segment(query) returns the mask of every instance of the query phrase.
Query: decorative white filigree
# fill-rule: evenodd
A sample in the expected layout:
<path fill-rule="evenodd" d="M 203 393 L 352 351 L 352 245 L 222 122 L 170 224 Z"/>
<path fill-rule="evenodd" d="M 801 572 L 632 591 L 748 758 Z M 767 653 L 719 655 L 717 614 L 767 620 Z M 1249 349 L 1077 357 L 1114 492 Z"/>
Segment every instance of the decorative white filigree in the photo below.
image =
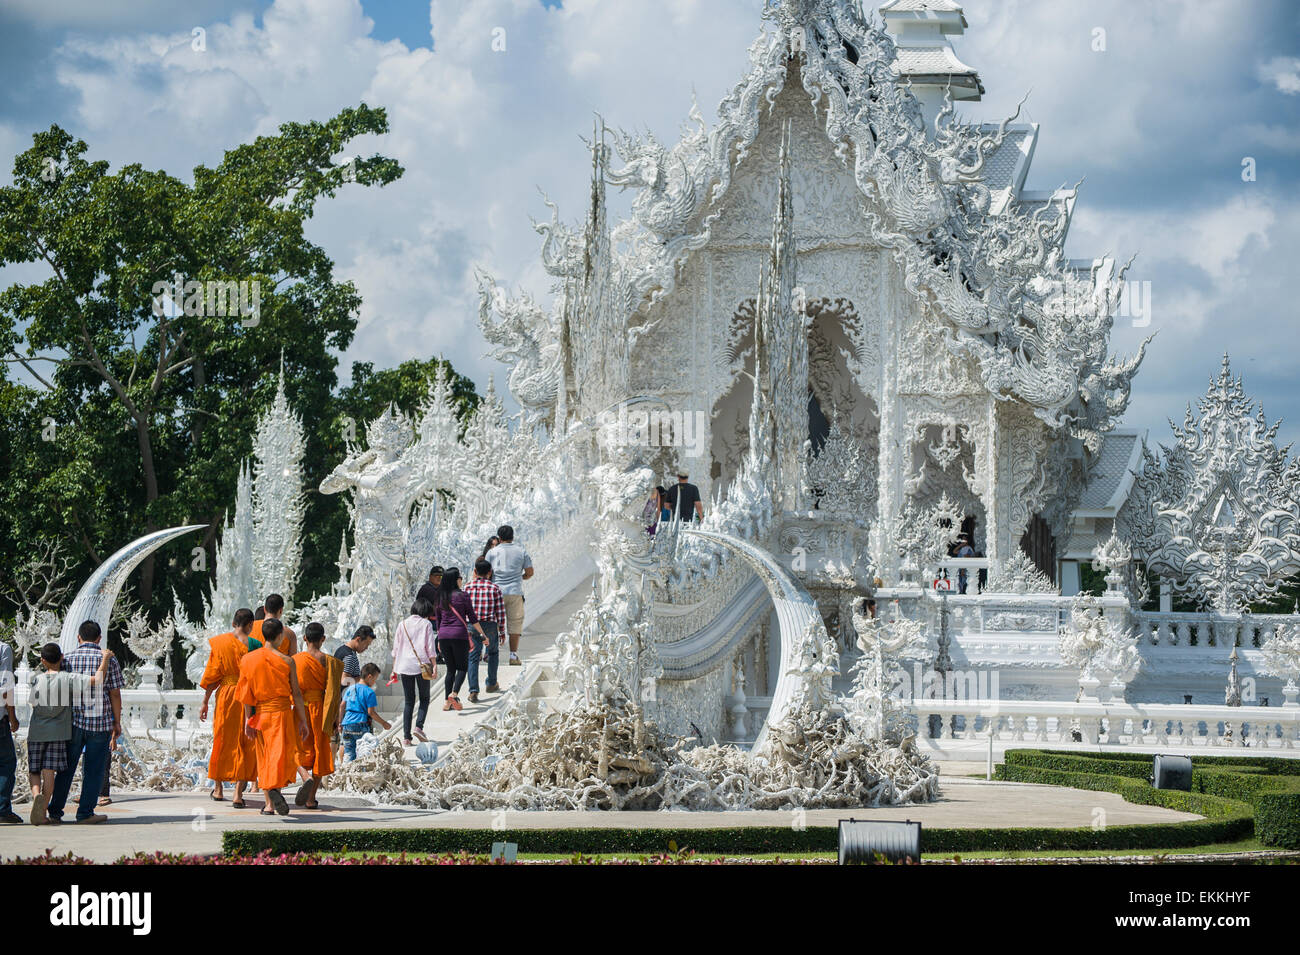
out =
<path fill-rule="evenodd" d="M 1117 593 L 1125 579 L 1125 571 L 1132 559 L 1132 550 L 1129 545 L 1118 538 L 1113 529 L 1111 535 L 1105 542 L 1097 545 L 1092 552 L 1092 568 L 1097 571 L 1106 571 L 1105 579 L 1108 592 Z"/>
<path fill-rule="evenodd" d="M 1010 559 L 991 570 L 983 592 L 991 594 L 1055 594 L 1059 591 L 1047 575 L 1037 568 L 1030 557 L 1021 551 L 1017 551 Z"/>
<path fill-rule="evenodd" d="M 1280 421 L 1269 426 L 1260 407 L 1245 395 L 1240 377 L 1233 378 L 1226 354 L 1218 377 L 1198 403 L 1199 419 L 1188 405 L 1183 427 L 1171 424 L 1177 441 L 1170 447 L 1161 446 L 1163 461 L 1144 448 L 1144 465 L 1133 486 L 1129 523 L 1130 537 L 1149 571 L 1168 581 L 1176 591 L 1221 614 L 1242 611 L 1251 603 L 1275 595 L 1282 580 L 1300 571 L 1300 459 L 1290 460 L 1275 440 Z"/>
<path fill-rule="evenodd" d="M 1142 657 L 1137 645 L 1137 636 L 1132 628 L 1124 628 L 1105 616 L 1102 603 L 1098 598 L 1081 594 L 1072 601 L 1070 623 L 1059 628 L 1058 647 L 1062 660 L 1080 670 L 1080 685 L 1086 697 L 1095 698 L 1098 686 L 1116 687 L 1130 683 L 1142 666 Z"/>
<path fill-rule="evenodd" d="M 305 505 L 302 459 L 306 451 L 305 434 L 301 419 L 290 407 L 285 392 L 284 374 L 281 368 L 275 396 L 270 407 L 259 417 L 254 431 L 253 446 L 254 475 L 252 499 L 252 573 L 257 595 L 281 594 L 291 607 L 299 573 L 302 547 L 301 534 Z"/>
<path fill-rule="evenodd" d="M 1286 680 L 1285 693 L 1290 703 L 1295 701 L 1297 690 L 1297 681 L 1300 681 L 1300 624 L 1281 624 L 1276 627 L 1274 634 L 1260 647 L 1263 658 L 1261 672 Z"/>

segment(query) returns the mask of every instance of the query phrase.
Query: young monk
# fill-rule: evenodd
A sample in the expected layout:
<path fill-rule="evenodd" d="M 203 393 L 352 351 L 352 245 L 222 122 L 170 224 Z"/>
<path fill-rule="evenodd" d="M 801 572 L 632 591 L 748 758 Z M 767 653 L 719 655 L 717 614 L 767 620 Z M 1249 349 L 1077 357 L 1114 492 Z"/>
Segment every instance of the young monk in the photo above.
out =
<path fill-rule="evenodd" d="M 259 609 L 264 611 L 264 616 L 259 619 L 255 619 L 248 643 L 250 651 L 256 649 L 264 643 L 263 630 L 266 621 L 274 619 L 281 623 L 283 630 L 280 648 L 281 652 L 291 656 L 297 652 L 297 637 L 293 630 L 283 625 L 282 616 L 285 604 L 283 597 L 278 594 L 271 594 L 266 597 L 263 606 Z"/>
<path fill-rule="evenodd" d="M 227 779 L 235 782 L 235 794 L 232 807 L 245 808 L 243 796 L 248 782 L 256 778 L 256 757 L 253 742 L 244 734 L 244 711 L 236 690 L 240 674 L 240 662 L 248 652 L 246 642 L 253 626 L 253 611 L 243 607 L 234 614 L 231 631 L 209 640 L 210 653 L 200 684 L 206 692 L 199 713 L 200 722 L 206 720 L 211 698 L 215 691 L 217 698 L 213 719 L 213 743 L 207 771 L 214 784 L 211 799 L 222 802 L 224 795 L 223 784 Z"/>
<path fill-rule="evenodd" d="M 311 777 L 300 787 L 295 797 L 295 804 L 313 810 L 319 808 L 316 796 L 323 777 L 334 771 L 331 739 L 335 731 L 340 705 L 343 661 L 322 652 L 321 646 L 325 638 L 325 629 L 320 623 L 312 622 L 305 627 L 303 638 L 307 648 L 294 656 L 299 682 L 308 713 L 310 733 L 300 748 L 300 765 Z"/>
<path fill-rule="evenodd" d="M 239 663 L 240 675 L 235 693 L 244 705 L 245 733 L 255 744 L 258 784 L 266 792 L 267 804 L 260 812 L 264 815 L 287 815 L 290 809 L 280 790 L 295 781 L 299 760 L 299 740 L 306 740 L 309 733 L 307 712 L 298 681 L 294 659 L 278 650 L 284 627 L 277 618 L 267 618 L 263 624 L 264 646 L 245 655 Z"/>

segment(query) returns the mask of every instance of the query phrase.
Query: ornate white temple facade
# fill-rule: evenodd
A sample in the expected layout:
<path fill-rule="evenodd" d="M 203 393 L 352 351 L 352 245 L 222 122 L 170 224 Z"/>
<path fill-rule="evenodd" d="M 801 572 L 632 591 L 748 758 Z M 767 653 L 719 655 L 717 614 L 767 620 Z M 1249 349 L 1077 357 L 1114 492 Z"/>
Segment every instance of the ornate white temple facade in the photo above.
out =
<path fill-rule="evenodd" d="M 482 274 L 480 324 L 521 412 L 511 421 L 494 389 L 462 428 L 440 379 L 413 423 L 390 409 L 320 488 L 352 495 L 353 530 L 341 545 L 339 584 L 301 608 L 337 639 L 368 622 L 384 639 L 431 562 L 468 567 L 498 523 L 512 523 L 539 571 L 525 588 L 532 621 L 580 587 L 593 594 L 564 635 L 556 684 L 572 706 L 618 699 L 671 735 L 798 755 L 790 726 L 848 713 L 857 733 L 903 720 L 924 740 L 982 733 L 1015 740 L 1167 746 L 1175 739 L 1300 747 L 1300 616 L 1248 612 L 1300 570 L 1300 473 L 1227 366 L 1159 458 L 1136 432 L 1117 428 L 1143 355 L 1114 357 L 1108 343 L 1125 273 L 1108 260 L 1073 262 L 1063 253 L 1076 193 L 1025 188 L 1039 127 L 1024 123 L 964 124 L 954 110 L 984 93 L 978 74 L 950 46 L 968 24 L 951 0 L 889 0 L 873 20 L 852 0 L 771 0 L 745 76 L 722 101 L 712 126 L 695 107 L 675 146 L 595 123 L 588 207 L 578 224 L 566 225 L 557 208 L 538 229 L 555 296 L 547 306 Z M 705 498 L 699 525 L 666 522 L 648 534 L 641 509 L 655 484 L 670 485 L 686 473 Z M 630 219 L 611 222 L 609 190 L 632 190 Z M 1085 565 L 1104 575 L 1104 594 L 1077 597 Z M 1241 711 L 1223 706 L 1225 684 L 1240 688 Z M 1198 609 L 1174 611 L 1173 595 Z"/>
<path fill-rule="evenodd" d="M 1091 699 L 1058 645 L 1070 627 L 1081 562 L 1091 562 L 1116 531 L 1138 524 L 1120 519 L 1141 460 L 1141 436 L 1116 429 L 1142 356 L 1115 357 L 1107 344 L 1124 277 L 1110 260 L 1070 261 L 1063 253 L 1076 193 L 1025 188 L 1039 127 L 1033 124 L 968 125 L 954 111 L 984 92 L 978 76 L 950 46 L 967 26 L 960 7 L 946 0 L 891 0 L 872 22 L 849 0 L 786 0 L 769 4 L 748 73 L 722 102 L 712 127 L 695 108 L 673 146 L 597 124 L 592 139 L 590 206 L 581 224 L 542 223 L 542 259 L 558 293 L 549 312 L 527 297 L 511 300 L 485 276 L 482 323 L 530 427 L 568 444 L 568 463 L 620 460 L 649 469 L 665 487 L 686 472 L 706 498 L 704 529 L 734 535 L 762 548 L 807 586 L 842 649 L 852 649 L 851 602 L 870 595 L 895 616 L 923 621 L 941 667 L 998 673 L 1004 698 Z M 761 710 L 780 679 L 770 598 L 751 567 L 695 540 L 678 543 L 667 576 L 650 580 L 654 642 L 662 669 L 657 698 L 664 724 L 721 739 L 736 734 L 727 713 Z M 1218 695 L 1229 666 L 1222 638 L 1188 636 L 1177 652 L 1161 630 L 1178 623 L 1140 618 L 1140 580 L 1128 572 L 1102 599 L 1115 630 L 1149 659 L 1123 680 L 1162 703 Z M 607 190 L 632 189 L 631 219 L 610 223 Z M 583 438 L 616 418 L 618 441 Z M 1254 648 L 1271 632 L 1266 619 L 1245 635 Z M 948 560 L 961 534 L 976 556 Z M 935 577 L 952 581 L 950 597 L 934 588 Z"/>

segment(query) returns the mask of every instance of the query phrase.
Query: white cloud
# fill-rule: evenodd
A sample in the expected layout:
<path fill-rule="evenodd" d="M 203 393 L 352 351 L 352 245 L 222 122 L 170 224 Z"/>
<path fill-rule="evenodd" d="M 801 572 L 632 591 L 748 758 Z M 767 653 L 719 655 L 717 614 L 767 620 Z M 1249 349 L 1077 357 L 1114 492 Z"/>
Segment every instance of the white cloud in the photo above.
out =
<path fill-rule="evenodd" d="M 391 154 L 407 168 L 401 180 L 383 189 L 352 189 L 321 205 L 308 231 L 364 296 L 361 325 L 339 371 L 358 358 L 385 366 L 442 353 L 482 385 L 494 367 L 477 330 L 473 266 L 481 263 L 507 284 L 545 298 L 551 282 L 537 263 L 538 240 L 528 218 L 549 216 L 536 190 L 543 186 L 570 222 L 584 215 L 590 163 L 580 137 L 590 135 L 593 110 L 624 128 L 648 128 L 664 143 L 673 143 L 696 89 L 706 120 L 748 67 L 747 49 L 760 27 L 761 0 L 570 0 L 554 10 L 535 0 L 437 0 L 429 6 L 434 50 L 374 39 L 371 22 L 358 0 L 276 0 L 259 21 L 246 12 L 206 21 L 206 51 L 194 52 L 183 21 L 151 27 L 148 18 L 76 34 L 53 53 L 58 80 L 76 95 L 77 115 L 57 118 L 114 164 L 137 161 L 184 176 L 197 162 L 216 163 L 224 150 L 291 120 L 323 119 L 360 100 L 388 108 L 391 132 L 351 150 Z M 1223 192 L 1205 197 L 1195 188 L 1171 201 L 1117 195 L 1093 184 L 1077 207 L 1071 255 L 1141 252 L 1133 277 L 1151 279 L 1159 337 L 1139 378 L 1128 422 L 1156 429 L 1198 391 L 1227 344 L 1239 369 L 1268 393 L 1269 411 L 1300 419 L 1300 398 L 1287 391 L 1296 339 L 1292 296 L 1284 287 L 1300 237 L 1300 207 L 1285 196 L 1285 183 L 1242 185 L 1238 165 L 1244 143 L 1296 154 L 1300 144 L 1286 116 L 1249 108 L 1248 93 L 1275 106 L 1290 101 L 1258 86 L 1259 37 L 1243 27 L 1230 0 L 1191 5 L 1151 5 L 1115 0 L 1086 4 L 1009 1 L 965 4 L 970 30 L 955 43 L 959 56 L 980 71 L 989 95 L 966 111 L 973 119 L 1001 119 L 1030 88 L 1029 118 L 1044 123 L 1029 187 L 1053 186 L 1099 170 L 1112 189 L 1155 175 L 1176 179 L 1188 157 L 1210 156 L 1224 168 Z M 10 156 L 27 143 L 29 131 L 0 124 L 0 143 Z M 1145 331 L 1124 326 L 1116 330 L 1115 347 L 1132 350 Z M 20 0 L 30 17 L 56 20 L 52 3 Z M 1281 57 L 1265 82 L 1296 73 L 1295 58 Z M 1107 52 L 1092 52 L 1093 29 L 1106 29 Z M 506 30 L 506 52 L 491 50 L 496 28 Z"/>
<path fill-rule="evenodd" d="M 1289 95 L 1300 94 L 1300 57 L 1275 57 L 1259 65 L 1257 73 L 1262 81 L 1273 84 L 1279 91 Z"/>

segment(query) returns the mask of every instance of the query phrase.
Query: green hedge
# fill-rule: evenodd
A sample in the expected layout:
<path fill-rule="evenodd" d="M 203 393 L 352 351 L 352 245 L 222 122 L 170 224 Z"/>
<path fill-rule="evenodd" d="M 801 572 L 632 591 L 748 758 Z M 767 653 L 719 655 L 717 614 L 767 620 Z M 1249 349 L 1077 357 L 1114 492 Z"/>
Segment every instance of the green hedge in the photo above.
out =
<path fill-rule="evenodd" d="M 1213 812 L 1168 802 L 1172 795 L 1178 801 L 1197 797 L 1247 806 L 1252 819 L 1251 830 L 1263 844 L 1289 848 L 1300 848 L 1300 761 L 1273 757 L 1248 758 L 1241 756 L 1193 756 L 1192 794 L 1151 788 L 1152 757 L 1125 753 L 1075 753 L 1059 751 L 1010 750 L 998 768 L 998 778 L 1027 782 L 1041 782 L 1095 790 L 1102 789 L 1119 793 L 1128 801 L 1169 806 L 1211 817 Z M 1206 809 L 1213 809 L 1216 803 L 1205 803 Z"/>
<path fill-rule="evenodd" d="M 552 854 L 644 853 L 651 854 L 670 851 L 670 843 L 682 849 L 731 855 L 786 852 L 837 851 L 838 833 L 835 827 L 819 826 L 798 830 L 788 826 L 690 829 L 581 828 L 577 829 L 468 829 L 460 828 L 240 831 L 226 831 L 222 837 L 222 852 L 227 855 L 256 853 L 327 852 L 489 853 L 493 842 L 518 843 L 521 852 Z"/>
<path fill-rule="evenodd" d="M 1090 828 L 922 829 L 922 851 L 929 852 L 1162 849 L 1238 841 L 1256 835 L 1264 844 L 1300 848 L 1300 761 L 1265 757 L 1244 762 L 1242 757 L 1193 757 L 1193 793 L 1153 789 L 1149 783 L 1152 758 L 1123 753 L 1079 753 L 1060 751 L 1010 750 L 998 768 L 997 778 L 1116 793 L 1134 804 L 1155 805 L 1200 815 L 1205 819 L 1181 822 Z M 654 828 L 517 829 L 503 830 L 447 828 L 399 829 L 227 831 L 221 843 L 225 855 L 251 855 L 262 852 L 488 853 L 493 842 L 516 842 L 522 852 L 542 854 L 663 853 L 674 847 L 710 854 L 740 855 L 837 851 L 837 827 L 815 826 L 802 829 L 775 826 L 695 829 Z M 870 809 L 845 810 L 845 817 L 870 814 Z"/>

